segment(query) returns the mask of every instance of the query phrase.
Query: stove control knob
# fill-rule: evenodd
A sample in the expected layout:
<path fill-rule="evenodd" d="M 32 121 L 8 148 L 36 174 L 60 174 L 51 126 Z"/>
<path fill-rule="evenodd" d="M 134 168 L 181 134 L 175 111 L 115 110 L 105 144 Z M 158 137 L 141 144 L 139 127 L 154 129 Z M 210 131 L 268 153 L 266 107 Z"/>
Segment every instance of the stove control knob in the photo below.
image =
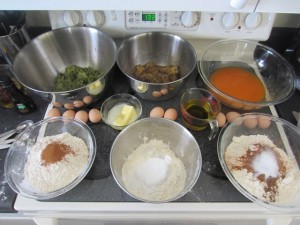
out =
<path fill-rule="evenodd" d="M 96 27 L 100 27 L 104 25 L 105 21 L 105 16 L 103 11 L 87 11 L 86 15 L 86 19 L 89 26 Z"/>
<path fill-rule="evenodd" d="M 239 14 L 237 13 L 229 12 L 227 13 L 226 13 L 222 16 L 221 21 L 222 26 L 226 29 L 228 29 L 226 30 L 232 29 L 238 24 L 239 20 Z"/>
<path fill-rule="evenodd" d="M 75 26 L 80 25 L 81 21 L 82 23 L 82 18 L 80 12 L 76 11 L 64 11 L 63 18 L 64 21 L 67 26 Z"/>
<path fill-rule="evenodd" d="M 230 0 L 230 6 L 236 9 L 241 9 L 245 7 L 248 1 L 249 0 Z"/>
<path fill-rule="evenodd" d="M 261 13 L 251 13 L 247 15 L 245 19 L 245 25 L 247 29 L 251 30 L 256 29 L 260 25 L 262 21 L 262 17 Z"/>
<path fill-rule="evenodd" d="M 197 12 L 191 12 L 187 11 L 182 13 L 180 18 L 181 22 L 182 23 L 184 27 L 189 28 L 193 27 L 199 24 L 200 22 L 200 14 Z"/>

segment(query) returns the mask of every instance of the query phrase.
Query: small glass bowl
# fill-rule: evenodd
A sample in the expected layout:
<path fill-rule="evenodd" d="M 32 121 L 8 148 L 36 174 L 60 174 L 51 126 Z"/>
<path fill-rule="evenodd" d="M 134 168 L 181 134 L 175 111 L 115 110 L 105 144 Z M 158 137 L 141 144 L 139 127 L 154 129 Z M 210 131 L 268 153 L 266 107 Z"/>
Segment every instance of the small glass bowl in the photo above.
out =
<path fill-rule="evenodd" d="M 285 191 L 287 187 L 297 191 L 297 192 L 288 198 L 285 196 L 280 196 L 286 200 L 278 202 L 268 201 L 258 196 L 262 194 L 256 186 L 255 195 L 248 185 L 252 182 L 257 185 L 257 180 L 249 181 L 243 185 L 239 182 L 231 171 L 225 157 L 227 147 L 231 144 L 234 137 L 246 136 L 245 138 L 239 140 L 235 138 L 235 147 L 238 145 L 248 149 L 248 144 L 244 144 L 241 140 L 250 140 L 247 136 L 254 135 L 263 135 L 268 137 L 276 147 L 284 151 L 287 156 L 296 168 L 295 179 L 300 179 L 300 169 L 299 171 L 300 161 L 299 155 L 300 149 L 300 129 L 288 122 L 275 116 L 261 113 L 245 113 L 230 122 L 227 122 L 220 132 L 217 145 L 218 157 L 221 165 L 227 177 L 237 190 L 251 201 L 271 210 L 286 212 L 300 211 L 300 195 L 299 186 L 294 185 L 297 180 L 292 183 L 286 184 Z M 271 167 L 274 158 L 269 154 L 265 154 L 264 157 L 260 156 L 262 162 L 261 167 L 255 167 L 254 173 L 263 174 L 261 168 L 268 173 L 277 167 Z M 235 148 L 235 154 L 239 154 L 240 163 L 250 160 L 252 167 L 258 164 L 253 164 L 254 156 L 255 153 L 251 152 L 251 154 L 247 152 L 247 155 L 239 153 L 237 148 Z M 260 138 L 255 144 L 264 144 L 264 139 Z M 250 172 L 248 172 L 248 174 L 250 177 Z"/>
<path fill-rule="evenodd" d="M 29 127 L 22 133 L 18 135 L 7 153 L 4 166 L 5 176 L 10 187 L 17 193 L 23 196 L 39 200 L 54 198 L 67 192 L 76 186 L 86 175 L 90 169 L 94 161 L 97 149 L 95 136 L 90 128 L 84 123 L 76 119 L 65 117 L 51 117 L 36 123 Z M 30 151 L 37 141 L 44 137 L 61 134 L 67 132 L 72 135 L 81 138 L 86 143 L 89 152 L 88 161 L 86 165 L 76 179 L 64 187 L 52 192 L 39 192 L 27 182 L 24 176 L 24 170 L 28 157 Z"/>
<path fill-rule="evenodd" d="M 119 93 L 121 94 L 117 94 L 113 95 L 105 100 L 102 105 L 100 109 L 102 116 L 103 121 L 108 125 L 117 130 L 123 130 L 125 127 L 139 119 L 142 113 L 142 106 L 140 102 L 137 98 L 132 95 L 124 93 Z M 114 124 L 112 116 L 110 116 L 111 110 L 115 107 L 119 105 L 124 105 L 122 104 L 130 105 L 128 106 L 133 106 L 136 112 L 136 114 L 135 118 L 130 121 L 130 122 L 123 126 L 119 126 Z M 121 109 L 120 112 L 121 114 Z"/>

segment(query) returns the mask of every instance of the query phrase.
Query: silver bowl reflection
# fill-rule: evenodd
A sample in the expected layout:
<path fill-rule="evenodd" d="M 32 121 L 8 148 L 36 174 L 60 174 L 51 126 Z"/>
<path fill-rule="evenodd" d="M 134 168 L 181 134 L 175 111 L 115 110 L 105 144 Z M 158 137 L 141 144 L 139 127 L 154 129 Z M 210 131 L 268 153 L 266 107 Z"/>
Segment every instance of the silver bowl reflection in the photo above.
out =
<path fill-rule="evenodd" d="M 131 196 L 141 201 L 148 202 L 157 203 L 173 201 L 185 195 L 189 191 L 190 191 L 198 179 L 201 171 L 202 163 L 202 158 L 200 149 L 197 142 L 193 136 L 188 130 L 178 123 L 170 120 L 159 118 L 146 118 L 137 121 L 131 124 L 121 131 L 115 140 L 111 149 L 110 158 L 110 167 L 115 180 L 124 191 Z M 155 139 L 160 140 L 169 145 L 171 149 L 175 154 L 183 163 L 186 170 L 186 179 L 184 188 L 182 191 L 172 198 L 161 201 L 155 201 L 148 199 L 144 199 L 131 193 L 125 186 L 122 177 L 122 168 L 128 156 L 139 146 L 145 141 L 144 138 L 151 140 Z"/>
<path fill-rule="evenodd" d="M 45 96 L 51 97 L 53 101 L 63 103 L 70 103 L 76 100 L 81 100 L 86 96 L 91 96 L 94 101 L 100 98 L 108 85 L 109 80 L 113 74 L 112 70 L 115 63 L 116 55 L 116 46 L 112 38 L 105 33 L 93 28 L 83 27 L 67 27 L 50 31 L 40 35 L 23 47 L 16 57 L 14 62 L 13 69 L 17 78 L 24 86 Z M 53 92 L 54 83 L 57 75 L 64 72 L 66 67 L 70 65 L 76 65 L 82 67 L 89 67 L 102 71 L 103 75 L 93 82 L 85 86 L 72 90 Z"/>
<path fill-rule="evenodd" d="M 168 99 L 176 95 L 184 84 L 187 79 L 193 72 L 198 72 L 195 70 L 197 57 L 194 49 L 190 43 L 178 36 L 172 34 L 157 32 L 150 32 L 136 35 L 124 41 L 118 50 L 117 61 L 118 66 L 125 75 L 129 78 L 131 87 L 136 93 L 140 97 L 146 100 L 160 101 Z M 174 65 L 179 67 L 180 78 L 172 82 L 164 83 L 153 83 L 141 81 L 134 77 L 134 67 L 139 64 L 143 65 L 149 62 L 153 62 L 158 65 L 164 66 L 169 65 Z"/>

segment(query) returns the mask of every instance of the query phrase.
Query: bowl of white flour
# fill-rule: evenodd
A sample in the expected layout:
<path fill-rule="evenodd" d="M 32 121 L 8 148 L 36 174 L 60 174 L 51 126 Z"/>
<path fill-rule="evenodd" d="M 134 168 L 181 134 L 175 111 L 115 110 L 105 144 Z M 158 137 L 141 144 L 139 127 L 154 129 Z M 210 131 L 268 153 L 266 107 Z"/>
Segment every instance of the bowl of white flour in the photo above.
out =
<path fill-rule="evenodd" d="M 218 140 L 218 156 L 222 167 L 229 180 L 243 195 L 253 202 L 271 210 L 287 212 L 296 211 L 300 211 L 300 160 L 299 156 L 300 148 L 300 130 L 292 124 L 284 120 L 274 116 L 258 113 L 246 113 L 225 125 L 220 132 Z"/>
<path fill-rule="evenodd" d="M 94 161 L 97 147 L 95 138 L 91 129 L 84 123 L 76 119 L 64 117 L 52 117 L 36 123 L 32 126 L 16 137 L 6 156 L 4 168 L 6 177 L 9 185 L 17 193 L 23 196 L 40 200 L 45 199 L 49 199 L 64 194 L 73 188 L 83 179 L 90 169 Z"/>
<path fill-rule="evenodd" d="M 122 190 L 135 199 L 145 202 L 158 203 L 174 201 L 183 196 L 190 191 L 198 179 L 201 170 L 202 162 L 201 152 L 197 142 L 191 133 L 181 125 L 173 121 L 159 118 L 145 118 L 133 123 L 124 129 L 116 138 L 111 148 L 110 161 L 111 170 L 114 178 Z"/>

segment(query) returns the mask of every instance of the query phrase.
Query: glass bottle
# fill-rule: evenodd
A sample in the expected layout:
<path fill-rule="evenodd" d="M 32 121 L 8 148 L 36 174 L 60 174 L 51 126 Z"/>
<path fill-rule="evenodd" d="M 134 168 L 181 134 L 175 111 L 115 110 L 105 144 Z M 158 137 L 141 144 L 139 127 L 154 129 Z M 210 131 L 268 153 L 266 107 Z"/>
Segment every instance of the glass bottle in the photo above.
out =
<path fill-rule="evenodd" d="M 7 91 L 6 92 L 7 95 L 8 93 L 11 99 L 11 100 L 15 106 L 19 113 L 23 114 L 35 111 L 36 110 L 36 106 L 29 96 L 25 95 L 22 91 L 17 88 L 15 84 L 10 78 L 10 77 L 3 75 L 5 76 L 0 76 L 0 89 Z"/>

